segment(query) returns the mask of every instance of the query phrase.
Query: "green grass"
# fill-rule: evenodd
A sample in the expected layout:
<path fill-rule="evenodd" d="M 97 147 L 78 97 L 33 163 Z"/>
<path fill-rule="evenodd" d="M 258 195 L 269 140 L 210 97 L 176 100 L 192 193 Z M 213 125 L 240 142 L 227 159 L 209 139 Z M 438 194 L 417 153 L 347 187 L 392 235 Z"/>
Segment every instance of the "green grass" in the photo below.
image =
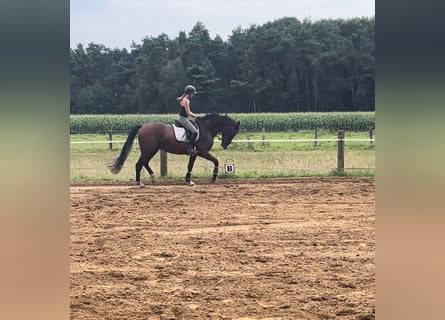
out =
<path fill-rule="evenodd" d="M 293 143 L 289 142 L 267 142 L 267 140 L 287 140 L 310 139 L 314 139 L 315 135 L 313 131 L 307 131 L 291 132 L 286 132 L 254 133 L 242 132 L 237 135 L 235 140 L 251 140 L 255 141 L 260 140 L 265 140 L 265 142 L 247 142 L 239 143 L 235 142 L 231 147 L 237 150 L 246 150 L 262 152 L 268 152 L 282 150 L 295 151 L 312 150 L 316 149 L 325 150 L 337 149 L 337 141 L 318 141 L 316 145 L 312 142 L 297 142 Z M 375 150 L 375 144 L 368 142 L 355 142 L 352 141 L 348 143 L 349 150 Z M 369 139 L 369 133 L 361 132 L 347 132 L 345 135 L 345 139 Z M 337 139 L 339 134 L 324 130 L 318 130 L 318 139 Z"/>
<path fill-rule="evenodd" d="M 290 132 L 270 132 L 266 133 L 256 132 L 241 132 L 235 137 L 235 141 L 230 147 L 235 150 L 265 152 L 269 152 L 279 150 L 297 151 L 314 149 L 314 142 L 297 142 L 293 143 L 287 142 L 236 142 L 236 140 L 269 140 L 314 139 L 314 131 L 306 131 Z M 70 135 L 70 141 L 75 142 L 101 142 L 103 143 L 71 144 L 71 151 L 87 150 L 104 151 L 109 150 L 109 139 L 108 134 L 84 134 L 80 135 Z M 352 150 L 375 150 L 375 143 L 363 142 L 349 141 L 348 148 Z M 345 132 L 345 139 L 365 139 L 369 138 L 368 132 Z M 325 150 L 337 148 L 337 141 L 318 141 L 316 148 Z M 126 132 L 112 135 L 113 147 L 119 148 L 123 145 L 118 141 L 125 141 L 127 137 Z M 324 130 L 318 130 L 318 139 L 337 139 L 337 133 Z M 216 137 L 213 150 L 221 150 L 218 137 Z"/>
<path fill-rule="evenodd" d="M 341 175 L 342 173 L 336 172 L 337 160 L 337 142 L 321 142 L 315 147 L 313 142 L 251 142 L 247 143 L 235 142 L 231 144 L 227 150 L 222 150 L 219 139 L 215 137 L 215 143 L 211 152 L 219 161 L 219 178 L 259 178 L 282 177 L 299 177 Z M 71 144 L 70 153 L 70 178 L 71 182 L 88 181 L 97 181 L 130 180 L 135 178 L 134 166 L 140 154 L 138 144 L 134 144 L 133 148 L 120 173 L 116 175 L 111 174 L 107 166 L 111 162 L 118 156 L 123 143 L 117 142 L 126 140 L 127 134 L 113 134 L 114 143 L 111 151 L 108 143 Z M 375 164 L 375 144 L 368 142 L 345 142 L 345 174 L 356 176 L 373 176 Z M 168 154 L 168 172 L 167 179 L 184 179 L 188 160 L 188 156 Z M 292 132 L 266 133 L 264 138 L 268 140 L 295 139 L 311 139 L 315 136 L 313 132 Z M 210 178 L 213 171 L 213 163 L 201 158 L 197 158 L 192 174 L 192 178 Z M 102 134 L 92 134 L 90 135 L 71 135 L 71 142 L 81 142 L 108 141 L 108 135 Z M 263 140 L 263 134 L 242 132 L 236 136 L 234 140 Z M 160 163 L 159 153 L 149 162 L 158 179 L 160 176 Z M 338 134 L 329 132 L 318 131 L 318 139 L 336 139 Z M 346 133 L 345 139 L 357 138 L 362 139 L 369 138 L 368 133 L 352 133 Z M 236 173 L 225 173 L 225 165 L 234 163 Z M 148 179 L 148 173 L 143 169 L 141 176 L 142 180 Z"/>

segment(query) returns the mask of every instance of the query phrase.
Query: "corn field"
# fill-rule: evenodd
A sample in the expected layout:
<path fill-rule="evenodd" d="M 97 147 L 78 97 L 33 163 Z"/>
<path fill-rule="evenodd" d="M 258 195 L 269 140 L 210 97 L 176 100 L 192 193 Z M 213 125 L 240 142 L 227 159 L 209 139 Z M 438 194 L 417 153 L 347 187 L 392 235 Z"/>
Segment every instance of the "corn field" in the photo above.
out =
<path fill-rule="evenodd" d="M 328 113 L 281 113 L 229 114 L 230 117 L 237 121 L 241 121 L 241 130 L 245 132 L 259 132 L 264 129 L 269 132 L 274 132 L 307 130 L 320 129 L 332 131 L 342 130 L 354 132 L 371 130 L 375 129 L 375 112 L 332 112 Z M 103 133 L 111 131 L 116 132 L 127 132 L 134 126 L 142 123 L 159 122 L 168 124 L 174 122 L 177 114 L 153 114 L 149 115 L 135 114 L 130 115 L 70 115 L 70 134 L 84 134 Z"/>

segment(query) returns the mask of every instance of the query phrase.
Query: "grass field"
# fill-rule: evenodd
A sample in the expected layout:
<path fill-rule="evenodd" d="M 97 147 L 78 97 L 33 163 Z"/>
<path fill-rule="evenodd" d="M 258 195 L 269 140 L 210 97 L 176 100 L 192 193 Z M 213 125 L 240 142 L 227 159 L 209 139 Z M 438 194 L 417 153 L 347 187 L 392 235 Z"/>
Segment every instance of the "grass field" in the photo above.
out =
<path fill-rule="evenodd" d="M 226 151 L 220 147 L 218 138 L 215 138 L 215 144 L 211 152 L 220 162 L 220 179 L 226 176 L 247 178 L 308 176 L 315 175 L 330 175 L 337 166 L 337 141 L 326 141 L 320 142 L 315 146 L 313 142 L 233 142 Z M 118 156 L 127 134 L 113 134 L 113 150 L 108 143 L 108 134 L 95 135 L 72 135 L 70 150 L 70 180 L 74 182 L 89 180 L 127 180 L 134 179 L 134 166 L 140 154 L 137 142 L 134 146 L 121 172 L 117 175 L 112 175 L 106 166 Z M 349 175 L 373 175 L 375 166 L 375 144 L 368 141 L 345 141 L 345 172 Z M 263 140 L 314 139 L 314 132 L 251 133 L 244 132 L 237 135 L 234 140 Z M 183 155 L 168 154 L 168 178 L 181 178 L 185 176 L 188 158 Z M 213 170 L 213 163 L 198 157 L 193 172 L 194 177 L 210 177 Z M 369 133 L 365 132 L 357 133 L 347 132 L 344 139 L 369 139 Z M 159 153 L 149 162 L 158 178 L 160 174 Z M 332 132 L 318 131 L 318 139 L 337 139 L 337 133 Z M 235 173 L 225 173 L 225 164 L 234 164 Z M 148 174 L 144 170 L 141 176 L 143 180 L 148 178 Z"/>

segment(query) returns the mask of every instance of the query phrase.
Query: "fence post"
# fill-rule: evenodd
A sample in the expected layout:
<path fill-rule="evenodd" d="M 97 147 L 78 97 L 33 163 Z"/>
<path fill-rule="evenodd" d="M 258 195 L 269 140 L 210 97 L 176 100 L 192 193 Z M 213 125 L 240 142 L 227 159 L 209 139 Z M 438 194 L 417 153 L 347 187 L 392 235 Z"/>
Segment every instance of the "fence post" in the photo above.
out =
<path fill-rule="evenodd" d="M 167 152 L 163 150 L 160 150 L 160 173 L 162 177 L 167 176 Z"/>
<path fill-rule="evenodd" d="M 314 148 L 317 148 L 318 144 L 318 128 L 315 128 L 314 141 Z"/>
<path fill-rule="evenodd" d="M 372 138 L 373 140 L 373 129 L 371 128 L 369 128 L 369 137 L 371 140 L 370 139 L 370 144 L 373 144 Z"/>
<path fill-rule="evenodd" d="M 112 130 L 109 130 L 108 136 L 109 138 L 109 149 L 113 149 L 112 140 Z"/>
<path fill-rule="evenodd" d="M 265 128 L 262 128 L 262 138 L 263 142 L 262 143 L 263 147 L 265 147 L 265 144 L 264 140 L 266 139 L 265 134 Z"/>
<path fill-rule="evenodd" d="M 339 130 L 338 135 L 338 145 L 337 164 L 337 169 L 339 173 L 343 173 L 344 169 L 344 134 L 345 134 L 344 130 Z"/>

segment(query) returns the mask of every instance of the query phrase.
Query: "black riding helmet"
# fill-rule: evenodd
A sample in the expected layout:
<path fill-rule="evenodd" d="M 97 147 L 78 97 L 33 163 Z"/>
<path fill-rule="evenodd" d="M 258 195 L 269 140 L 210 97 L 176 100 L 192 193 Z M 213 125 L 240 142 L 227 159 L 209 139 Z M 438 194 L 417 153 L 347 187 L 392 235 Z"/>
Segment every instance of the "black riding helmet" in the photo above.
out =
<path fill-rule="evenodd" d="M 191 94 L 189 93 L 197 94 L 196 88 L 195 87 L 191 85 L 187 85 L 184 90 L 184 94 Z"/>

